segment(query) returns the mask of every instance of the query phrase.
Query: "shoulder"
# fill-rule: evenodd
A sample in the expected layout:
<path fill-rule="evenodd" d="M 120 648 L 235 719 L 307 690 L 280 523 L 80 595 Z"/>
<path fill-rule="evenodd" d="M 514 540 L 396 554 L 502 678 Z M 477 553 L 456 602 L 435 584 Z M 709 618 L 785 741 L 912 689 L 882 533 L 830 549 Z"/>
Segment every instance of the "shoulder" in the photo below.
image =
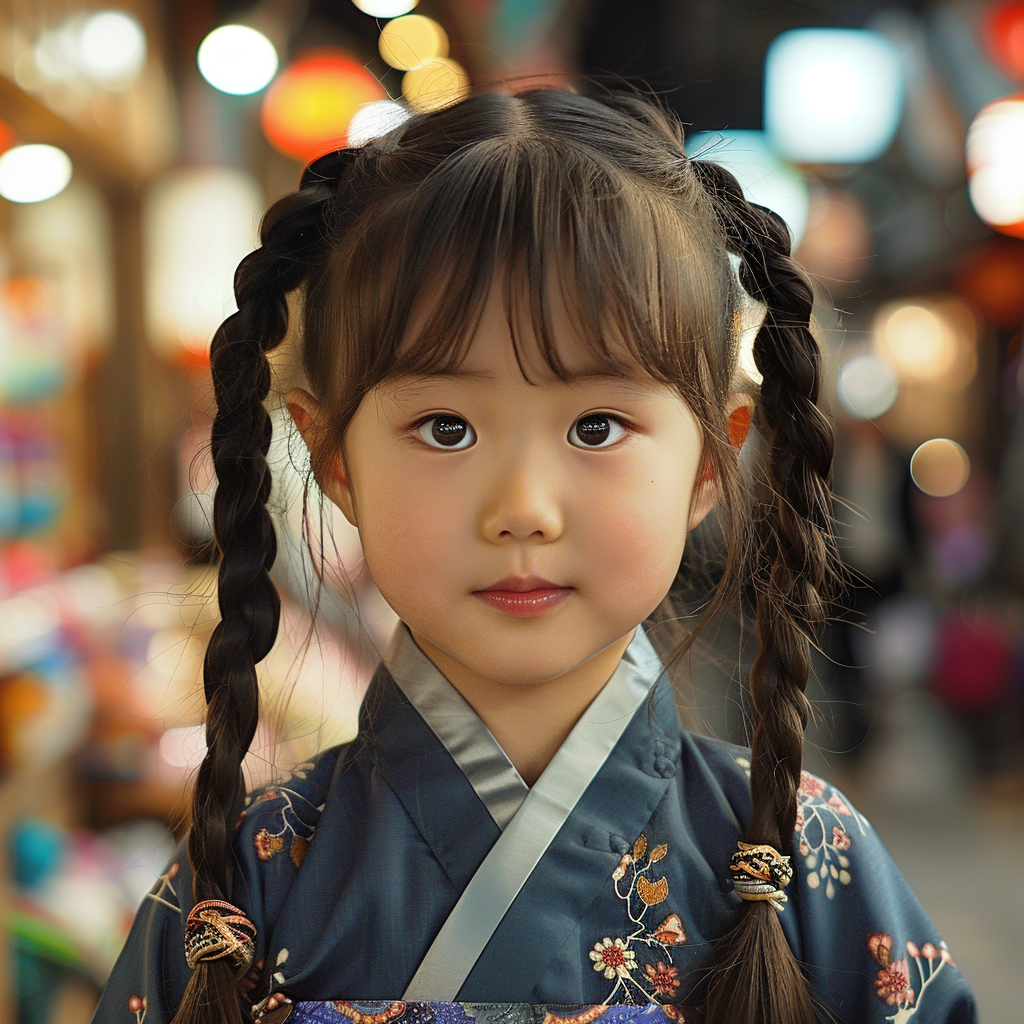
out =
<path fill-rule="evenodd" d="M 720 806 L 726 805 L 742 828 L 750 817 L 752 806 L 750 786 L 750 749 L 721 740 L 683 730 L 681 751 L 682 773 L 690 801 L 706 799 Z"/>

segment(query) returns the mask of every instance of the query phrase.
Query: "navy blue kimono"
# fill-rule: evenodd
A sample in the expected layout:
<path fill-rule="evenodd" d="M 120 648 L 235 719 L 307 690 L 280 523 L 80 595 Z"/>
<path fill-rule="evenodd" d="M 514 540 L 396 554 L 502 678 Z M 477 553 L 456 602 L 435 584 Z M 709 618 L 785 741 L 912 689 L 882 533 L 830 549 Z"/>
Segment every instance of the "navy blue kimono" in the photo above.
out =
<path fill-rule="evenodd" d="M 608 752 L 513 899 L 455 994 L 405 997 L 418 967 L 486 856 L 534 798 L 486 728 L 401 627 L 364 700 L 358 738 L 296 768 L 291 777 L 251 795 L 236 835 L 236 885 L 229 899 L 248 913 L 258 930 L 254 967 L 243 984 L 266 1021 L 438 1024 L 523 1024 L 699 1020 L 700 980 L 711 942 L 725 932 L 741 902 L 728 879 L 728 865 L 751 811 L 748 751 L 680 728 L 670 684 L 641 629 L 599 699 L 630 701 Z M 795 956 L 803 965 L 824 1019 L 853 1022 L 959 1024 L 976 1021 L 973 997 L 949 952 L 867 821 L 829 784 L 805 773 L 791 852 L 795 871 L 780 919 Z M 183 848 L 144 902 L 97 1011 L 95 1024 L 167 1024 L 190 975 L 183 953 L 183 923 L 192 903 L 190 869 Z M 550 766 L 569 780 L 592 746 L 580 722 Z M 597 726 L 607 728 L 614 717 L 606 704 Z"/>

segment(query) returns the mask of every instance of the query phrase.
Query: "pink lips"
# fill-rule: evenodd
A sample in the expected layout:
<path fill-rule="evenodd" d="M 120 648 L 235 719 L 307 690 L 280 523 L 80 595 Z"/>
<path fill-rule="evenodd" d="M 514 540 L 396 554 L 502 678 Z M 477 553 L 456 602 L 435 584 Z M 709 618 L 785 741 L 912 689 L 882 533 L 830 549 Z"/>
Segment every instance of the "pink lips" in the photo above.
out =
<path fill-rule="evenodd" d="M 474 595 L 493 608 L 515 617 L 537 617 L 560 603 L 572 592 L 572 587 L 561 587 L 542 578 L 534 576 L 524 577 L 508 576 L 485 590 L 475 591 Z"/>

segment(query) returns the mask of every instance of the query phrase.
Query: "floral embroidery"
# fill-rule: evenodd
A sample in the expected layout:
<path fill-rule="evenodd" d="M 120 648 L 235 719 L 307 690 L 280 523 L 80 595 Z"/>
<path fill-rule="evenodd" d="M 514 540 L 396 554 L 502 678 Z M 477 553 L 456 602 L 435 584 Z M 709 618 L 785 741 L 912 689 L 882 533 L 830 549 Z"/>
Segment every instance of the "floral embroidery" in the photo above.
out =
<path fill-rule="evenodd" d="M 265 861 L 270 859 L 278 852 L 284 848 L 284 840 L 282 835 L 271 835 L 265 828 L 257 832 L 254 838 L 254 845 L 259 859 Z"/>
<path fill-rule="evenodd" d="M 275 1006 L 290 1004 L 289 1024 L 589 1024 L 606 1020 L 616 1024 L 686 1024 L 679 1008 L 670 1004 L 564 1005 L 501 1003 L 373 1001 L 291 1002 L 279 991 L 255 1009 L 257 1022 Z"/>
<path fill-rule="evenodd" d="M 653 880 L 650 876 L 652 867 L 667 856 L 668 844 L 659 844 L 648 850 L 647 838 L 642 835 L 635 842 L 631 853 L 624 854 L 611 875 L 615 893 L 625 904 L 628 917 L 634 929 L 624 938 L 603 937 L 588 954 L 594 969 L 615 983 L 602 1005 L 608 1005 L 620 991 L 626 1002 L 633 1003 L 637 994 L 647 1003 L 660 1003 L 663 997 L 671 997 L 679 985 L 677 968 L 672 967 L 670 947 L 687 942 L 679 914 L 672 913 L 651 930 L 645 919 L 650 908 L 664 902 L 669 896 L 669 882 L 664 875 Z M 663 955 L 656 967 L 649 963 L 641 965 L 637 962 L 635 945 L 642 945 Z M 624 891 L 620 884 L 628 879 L 628 886 Z"/>
<path fill-rule="evenodd" d="M 303 794 L 285 784 L 274 784 L 258 794 L 247 799 L 246 809 L 242 812 L 244 817 L 256 804 L 271 800 L 283 800 L 281 808 L 276 813 L 280 815 L 280 829 L 273 832 L 264 827 L 255 834 L 253 842 L 257 856 L 262 861 L 268 861 L 287 847 L 294 865 L 299 868 L 304 860 L 317 827 L 306 823 L 296 810 L 296 804 L 319 810 Z M 303 762 L 292 771 L 292 778 L 305 779 L 308 771 L 314 767 L 313 762 Z"/>
<path fill-rule="evenodd" d="M 667 966 L 659 960 L 657 966 L 653 967 L 649 964 L 644 965 L 644 971 L 651 983 L 656 993 L 670 997 L 674 995 L 680 984 L 678 977 L 678 968 Z"/>
<path fill-rule="evenodd" d="M 132 995 L 128 1001 L 128 1006 L 129 1012 L 135 1014 L 137 1024 L 143 1024 L 146 1014 L 146 999 L 137 995 Z"/>
<path fill-rule="evenodd" d="M 850 807 L 840 792 L 823 780 L 806 771 L 801 771 L 796 818 L 794 829 L 799 854 L 804 858 L 807 869 L 806 882 L 811 889 L 817 889 L 823 885 L 827 899 L 833 899 L 837 890 L 835 882 L 846 886 L 852 881 L 849 858 L 844 855 L 852 846 L 850 822 L 854 823 L 861 835 L 866 834 L 867 820 Z M 751 765 L 748 758 L 735 757 L 735 761 L 749 777 Z"/>
<path fill-rule="evenodd" d="M 921 988 L 915 991 L 908 959 L 892 960 L 892 936 L 885 933 L 870 933 L 867 939 L 868 952 L 880 966 L 875 979 L 876 994 L 889 1006 L 895 1007 L 895 1013 L 884 1018 L 894 1024 L 905 1024 L 919 1009 L 927 988 L 945 966 L 956 967 L 945 943 L 940 943 L 938 948 L 929 941 L 919 948 L 913 941 L 907 941 L 905 947 L 909 958 L 915 961 Z"/>
<path fill-rule="evenodd" d="M 851 847 L 853 841 L 850 825 L 855 825 L 860 835 L 866 834 L 867 821 L 863 816 L 851 809 L 841 794 L 822 780 L 805 771 L 801 775 L 795 831 L 798 849 L 807 867 L 806 880 L 809 887 L 815 890 L 823 886 L 827 899 L 834 899 L 837 884 L 846 885 L 851 883 L 850 860 L 845 854 Z"/>
<path fill-rule="evenodd" d="M 169 891 L 172 897 L 177 901 L 177 896 L 172 883 L 180 869 L 179 863 L 175 862 L 170 865 L 166 873 L 159 877 L 159 885 L 155 892 L 148 893 L 146 898 L 151 899 L 174 911 L 180 916 L 181 911 L 178 905 L 164 898 L 164 893 Z"/>
<path fill-rule="evenodd" d="M 610 939 L 606 937 L 601 941 L 595 944 L 594 948 L 589 954 L 590 958 L 594 962 L 594 971 L 603 971 L 605 978 L 610 980 L 616 976 L 621 979 L 630 977 L 630 972 L 636 968 L 635 952 L 629 949 L 621 938 Z"/>
<path fill-rule="evenodd" d="M 824 781 L 802 770 L 799 791 L 802 796 L 814 798 L 819 797 L 824 793 Z"/>

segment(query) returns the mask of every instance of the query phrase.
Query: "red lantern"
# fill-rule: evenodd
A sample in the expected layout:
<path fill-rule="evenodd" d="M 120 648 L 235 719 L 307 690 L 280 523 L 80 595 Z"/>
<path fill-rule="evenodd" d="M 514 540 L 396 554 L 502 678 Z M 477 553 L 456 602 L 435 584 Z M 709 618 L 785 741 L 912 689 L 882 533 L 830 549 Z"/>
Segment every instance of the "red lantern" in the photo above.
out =
<path fill-rule="evenodd" d="M 985 17 L 982 30 L 983 38 L 988 52 L 1003 71 L 1018 79 L 1024 79 L 1024 2 L 1020 0 L 1012 0 L 992 6 Z"/>
<path fill-rule="evenodd" d="M 270 143 L 282 153 L 306 163 L 327 152 L 345 146 L 348 125 L 355 111 L 363 104 L 385 98 L 386 94 L 379 82 L 361 64 L 341 50 L 321 49 L 306 53 L 287 68 L 271 85 L 264 98 L 261 114 L 263 130 Z"/>

